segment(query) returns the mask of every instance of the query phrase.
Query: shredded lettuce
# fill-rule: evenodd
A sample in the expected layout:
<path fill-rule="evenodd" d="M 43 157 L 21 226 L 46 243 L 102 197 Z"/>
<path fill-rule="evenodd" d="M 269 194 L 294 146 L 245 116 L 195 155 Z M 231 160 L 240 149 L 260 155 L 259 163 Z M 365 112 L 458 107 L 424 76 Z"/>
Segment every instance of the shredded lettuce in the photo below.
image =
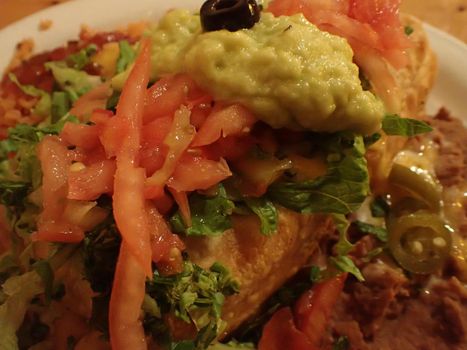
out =
<path fill-rule="evenodd" d="M 97 50 L 97 46 L 93 44 L 92 44 L 82 49 L 76 53 L 70 55 L 66 58 L 66 62 L 67 62 L 69 66 L 77 70 L 81 70 L 87 65 L 91 62 L 91 57 L 95 54 Z"/>
<path fill-rule="evenodd" d="M 371 213 L 373 217 L 381 218 L 386 216 L 389 213 L 390 207 L 388 203 L 384 198 L 379 196 L 379 197 L 374 198 L 374 200 L 370 202 L 370 207 Z"/>
<path fill-rule="evenodd" d="M 68 93 L 71 101 L 76 101 L 81 96 L 96 86 L 101 82 L 101 78 L 98 76 L 92 76 L 83 71 L 68 67 L 66 63 L 62 61 L 54 61 L 45 63 L 45 67 L 51 71 L 55 80 L 62 90 Z"/>
<path fill-rule="evenodd" d="M 235 341 L 231 341 L 225 344 L 219 343 L 211 345 L 208 349 L 209 350 L 246 350 L 251 349 L 249 350 L 254 350 L 255 348 L 253 343 L 240 343 Z"/>
<path fill-rule="evenodd" d="M 382 242 L 384 242 L 384 243 L 388 241 L 388 232 L 386 228 L 377 226 L 359 221 L 354 221 L 353 223 L 357 228 L 360 232 L 365 233 L 372 234 Z"/>
<path fill-rule="evenodd" d="M 434 129 L 431 126 L 424 122 L 419 120 L 407 118 L 402 118 L 398 115 L 387 115 L 383 118 L 382 125 L 382 130 L 388 135 L 394 135 L 405 136 L 409 137 L 425 133 L 430 132 Z"/>
<path fill-rule="evenodd" d="M 277 232 L 278 224 L 278 212 L 274 204 L 270 201 L 264 197 L 259 198 L 250 198 L 245 200 L 245 202 L 250 209 L 259 217 L 261 224 L 261 232 L 263 235 L 270 236 Z"/>
<path fill-rule="evenodd" d="M 233 201 L 228 199 L 226 191 L 223 185 L 219 185 L 216 195 L 212 196 L 205 196 L 198 194 L 192 194 L 189 199 L 192 223 L 191 227 L 186 227 L 182 218 L 180 211 L 177 211 L 170 219 L 171 226 L 176 233 L 184 233 L 190 236 L 219 236 L 232 227 L 230 216 L 235 206 Z"/>
<path fill-rule="evenodd" d="M 0 161 L 4 162 L 0 168 L 0 180 L 10 180 L 31 183 L 33 188 L 37 188 L 40 184 L 41 180 L 41 174 L 39 162 L 37 158 L 36 149 L 37 144 L 41 141 L 44 136 L 58 134 L 61 130 L 66 122 L 77 122 L 76 118 L 72 116 L 66 116 L 54 124 L 42 127 L 23 124 L 19 124 L 12 128 L 8 129 L 8 138 L 4 140 L 0 141 Z M 15 155 L 14 159 L 9 159 L 9 155 L 14 151 Z"/>
<path fill-rule="evenodd" d="M 340 133 L 326 139 L 323 147 L 327 153 L 327 159 L 328 171 L 325 175 L 314 180 L 301 182 L 281 181 L 271 185 L 268 192 L 272 200 L 290 209 L 304 213 L 321 213 L 348 214 L 357 210 L 369 193 L 369 180 L 363 136 L 347 133 Z"/>
<path fill-rule="evenodd" d="M 0 307 L 0 349 L 14 350 L 18 349 L 18 341 L 16 332 L 22 323 L 30 301 L 44 290 L 41 278 L 35 271 L 31 271 L 19 276 L 10 277 L 2 286 L 2 291 L 6 299 Z"/>
<path fill-rule="evenodd" d="M 50 94 L 45 91 L 38 88 L 32 85 L 25 85 L 21 84 L 17 78 L 13 73 L 9 73 L 8 78 L 19 88 L 27 95 L 34 97 L 38 97 L 39 99 L 34 108 L 33 113 L 43 117 L 47 117 L 50 113 L 51 105 L 51 99 Z"/>
<path fill-rule="evenodd" d="M 356 266 L 354 262 L 348 256 L 340 255 L 341 256 L 334 257 L 330 257 L 330 260 L 334 263 L 337 268 L 344 272 L 347 272 L 353 275 L 360 281 L 364 281 L 364 278 L 360 271 Z"/>
<path fill-rule="evenodd" d="M 116 66 L 116 70 L 117 74 L 122 72 L 126 70 L 135 59 L 136 57 L 136 52 L 132 46 L 125 40 L 123 40 L 119 42 L 119 55 Z"/>
<path fill-rule="evenodd" d="M 58 92 L 53 92 L 52 96 L 51 117 L 51 122 L 54 123 L 61 119 L 61 118 L 67 114 L 71 107 L 71 102 L 69 96 L 66 92 L 60 91 L 56 91 Z"/>
<path fill-rule="evenodd" d="M 44 288 L 45 297 L 46 303 L 50 303 L 53 294 L 54 272 L 50 264 L 47 260 L 40 260 L 33 264 L 33 268 L 36 273 L 41 277 Z"/>
<path fill-rule="evenodd" d="M 171 348 L 184 349 L 206 349 L 223 329 L 224 323 L 221 318 L 221 312 L 225 297 L 239 292 L 239 285 L 232 277 L 227 269 L 219 263 L 214 263 L 207 271 L 195 264 L 185 260 L 183 272 L 169 276 L 161 276 L 156 270 L 153 280 L 147 282 L 146 291 L 157 303 L 162 315 L 170 313 L 188 323 L 193 323 L 199 332 L 195 340 L 181 343 L 172 343 Z M 146 317 L 145 326 L 163 337 L 167 337 L 167 331 L 162 324 L 162 320 L 156 317 Z"/>

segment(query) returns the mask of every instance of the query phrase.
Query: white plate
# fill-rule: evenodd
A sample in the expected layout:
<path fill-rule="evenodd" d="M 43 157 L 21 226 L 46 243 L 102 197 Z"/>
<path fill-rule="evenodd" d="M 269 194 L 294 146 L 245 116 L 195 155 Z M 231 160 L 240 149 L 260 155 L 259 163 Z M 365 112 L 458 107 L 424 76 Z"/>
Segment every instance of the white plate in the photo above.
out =
<path fill-rule="evenodd" d="M 98 29 L 113 29 L 132 21 L 147 19 L 155 20 L 169 9 L 180 7 L 195 9 L 204 1 L 198 0 L 135 0 L 130 3 L 126 0 L 75 0 L 46 9 L 16 22 L 0 31 L 0 43 L 2 43 L 2 53 L 0 57 L 0 73 L 4 70 L 10 60 L 16 44 L 23 38 L 32 38 L 35 43 L 35 51 L 38 52 L 62 45 L 68 40 L 77 38 L 82 24 Z M 435 113 L 439 107 L 445 106 L 455 115 L 461 118 L 467 123 L 467 62 L 467 45 L 447 34 L 429 25 L 425 25 L 431 45 L 438 56 L 439 66 L 439 71 L 436 83 L 428 101 L 428 113 Z M 38 27 L 40 20 L 49 19 L 53 21 L 52 28 L 47 31 L 39 32 Z"/>

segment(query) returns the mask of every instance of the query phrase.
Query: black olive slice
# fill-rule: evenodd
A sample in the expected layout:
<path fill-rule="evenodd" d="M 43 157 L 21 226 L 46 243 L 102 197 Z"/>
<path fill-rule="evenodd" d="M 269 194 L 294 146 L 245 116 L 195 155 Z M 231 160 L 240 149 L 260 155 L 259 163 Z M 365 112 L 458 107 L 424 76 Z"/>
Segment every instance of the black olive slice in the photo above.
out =
<path fill-rule="evenodd" d="M 242 29 L 252 28 L 254 24 L 259 21 L 260 15 L 260 8 L 255 0 L 207 0 L 202 6 L 200 10 L 201 23 L 204 31 L 213 31 L 225 29 L 233 32 Z"/>

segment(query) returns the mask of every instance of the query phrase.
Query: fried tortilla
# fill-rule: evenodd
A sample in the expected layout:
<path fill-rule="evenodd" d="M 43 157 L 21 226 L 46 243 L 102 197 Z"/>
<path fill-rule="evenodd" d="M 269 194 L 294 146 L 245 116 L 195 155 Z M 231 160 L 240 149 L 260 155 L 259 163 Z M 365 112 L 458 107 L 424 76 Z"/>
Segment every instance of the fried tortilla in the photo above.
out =
<path fill-rule="evenodd" d="M 331 219 L 324 215 L 304 215 L 293 212 L 284 208 L 280 208 L 278 231 L 273 237 L 266 237 L 260 233 L 260 223 L 256 216 L 233 216 L 234 228 L 215 238 L 190 238 L 186 240 L 187 250 L 192 261 L 207 269 L 215 260 L 228 267 L 241 286 L 240 293 L 226 299 L 223 311 L 223 318 L 228 324 L 225 335 L 235 329 L 243 322 L 258 312 L 262 303 L 309 261 L 310 256 L 315 252 L 322 237 L 334 233 L 334 228 Z M 403 16 L 403 23 L 415 29 L 410 36 L 413 46 L 408 50 L 409 64 L 406 68 L 395 74 L 400 89 L 403 108 L 401 114 L 406 117 L 416 117 L 423 114 L 426 99 L 434 81 L 436 73 L 436 60 L 420 22 L 413 17 Z M 384 140 L 376 145 L 371 151 L 369 162 L 372 177 L 384 177 L 389 171 L 393 156 L 404 146 L 405 138 L 392 137 L 390 142 Z"/>

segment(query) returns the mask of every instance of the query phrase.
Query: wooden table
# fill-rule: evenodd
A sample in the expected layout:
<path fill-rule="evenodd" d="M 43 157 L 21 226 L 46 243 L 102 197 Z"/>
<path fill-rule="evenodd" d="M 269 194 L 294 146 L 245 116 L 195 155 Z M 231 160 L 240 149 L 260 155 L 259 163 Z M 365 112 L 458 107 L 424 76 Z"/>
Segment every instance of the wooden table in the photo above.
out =
<path fill-rule="evenodd" d="M 417 16 L 423 20 L 457 37 L 467 43 L 467 0 L 403 0 L 402 9 L 404 11 Z M 70 0 L 0 0 L 0 28 L 25 16 L 47 7 L 55 5 Z M 163 0 L 154 0 L 158 2 Z"/>

